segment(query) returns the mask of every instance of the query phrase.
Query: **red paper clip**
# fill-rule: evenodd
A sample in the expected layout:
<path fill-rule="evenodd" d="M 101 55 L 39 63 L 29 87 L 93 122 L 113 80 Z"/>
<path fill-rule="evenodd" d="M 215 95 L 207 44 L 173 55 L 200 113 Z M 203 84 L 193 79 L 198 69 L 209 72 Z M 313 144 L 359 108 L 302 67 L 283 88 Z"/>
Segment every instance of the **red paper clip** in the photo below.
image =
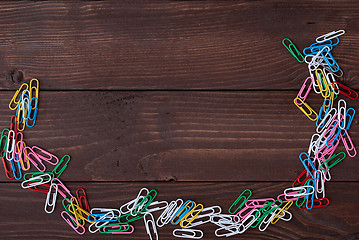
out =
<path fill-rule="evenodd" d="M 296 187 L 303 186 L 306 181 L 310 178 L 310 177 L 309 173 L 307 176 L 307 170 L 305 169 L 294 181 L 292 184 L 292 187 Z M 297 182 L 300 185 L 296 185 Z M 301 180 L 302 179 L 304 180 Z"/>
<path fill-rule="evenodd" d="M 7 178 L 11 180 L 12 179 L 14 179 L 14 174 L 12 177 L 8 174 L 11 173 L 9 174 L 13 173 L 13 170 L 11 166 L 10 161 L 5 160 L 5 157 L 3 157 L 2 159 L 1 157 L 5 171 Z M 2 150 L 0 155 L 2 156 L 4 154 L 4 150 Z M 7 161 L 9 164 L 10 171 L 9 169 L 8 171 L 8 167 L 6 163 Z"/>
<path fill-rule="evenodd" d="M 47 194 L 49 190 L 51 185 L 46 183 L 43 184 L 39 185 L 38 185 L 28 188 L 30 190 L 39 192 L 44 193 L 46 193 Z M 34 183 L 30 181 L 29 183 L 28 181 L 28 185 L 31 185 L 29 184 Z M 42 187 L 46 187 L 46 189 L 44 188 L 39 188 Z M 53 194 L 53 192 L 50 193 Z"/>
<path fill-rule="evenodd" d="M 353 100 L 356 100 L 358 97 L 358 93 L 350 88 L 336 81 L 335 80 L 332 84 L 331 82 L 332 87 L 337 90 L 339 90 L 339 94 L 340 93 L 349 98 Z M 339 89 L 334 85 L 335 83 L 339 85 L 340 87 Z M 348 91 L 346 92 L 342 91 L 341 89 Z"/>
<path fill-rule="evenodd" d="M 321 208 L 325 207 L 329 205 L 329 199 L 327 198 L 320 198 L 318 199 L 314 199 L 313 204 L 313 205 L 312 209 L 317 208 Z M 299 208 L 299 209 L 304 210 L 308 209 L 307 208 L 302 206 L 300 207 Z M 312 200 L 310 200 L 309 199 L 308 204 L 311 204 Z"/>
<path fill-rule="evenodd" d="M 78 188 L 76 191 L 77 198 L 79 203 L 79 206 L 83 209 L 89 212 L 91 211 L 87 197 L 85 190 L 82 188 Z M 80 191 L 82 191 L 82 194 L 80 194 Z M 83 204 L 84 202 L 84 206 Z"/>

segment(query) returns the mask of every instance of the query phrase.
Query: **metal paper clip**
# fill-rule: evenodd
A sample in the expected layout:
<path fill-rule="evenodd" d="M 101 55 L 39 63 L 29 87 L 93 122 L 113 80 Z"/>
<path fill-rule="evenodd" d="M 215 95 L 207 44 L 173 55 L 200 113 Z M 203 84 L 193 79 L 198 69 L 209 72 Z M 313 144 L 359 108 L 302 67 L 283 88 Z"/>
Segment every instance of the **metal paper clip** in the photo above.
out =
<path fill-rule="evenodd" d="M 32 97 L 29 103 L 28 108 L 27 116 L 26 121 L 26 126 L 29 127 L 33 127 L 35 125 L 38 112 L 38 99 L 36 97 Z M 32 124 L 29 122 L 32 121 Z M 33 105 L 34 103 L 34 107 L 32 107 Z M 32 102 L 34 101 L 35 103 Z"/>
<path fill-rule="evenodd" d="M 332 87 L 335 89 L 339 90 L 339 94 L 340 93 L 345 96 L 353 100 L 356 100 L 358 97 L 358 93 L 350 88 L 336 81 L 335 80 L 332 84 Z M 338 87 L 339 85 L 339 89 Z M 346 91 L 343 91 L 344 90 Z"/>
<path fill-rule="evenodd" d="M 29 86 L 28 85 L 27 83 L 23 83 L 18 90 L 17 89 L 11 100 L 9 104 L 9 108 L 10 110 L 14 110 L 18 107 L 19 103 L 20 100 L 17 100 L 18 97 L 22 95 L 19 94 L 24 90 L 27 90 Z M 13 106 L 14 105 L 16 106 Z"/>
<path fill-rule="evenodd" d="M 175 225 L 182 221 L 182 220 L 191 209 L 196 205 L 193 201 L 189 200 L 187 200 L 177 211 L 174 215 L 171 220 L 171 224 L 174 225 Z M 176 220 L 174 219 L 179 218 Z"/>
<path fill-rule="evenodd" d="M 18 180 L 22 179 L 22 174 L 21 169 L 22 169 L 19 161 L 15 162 L 15 159 L 11 161 L 10 162 L 12 168 L 13 174 L 15 179 Z M 17 164 L 17 168 L 16 166 Z M 19 174 L 16 174 L 17 173 Z"/>
<path fill-rule="evenodd" d="M 26 180 L 21 183 L 22 188 L 28 188 L 44 184 L 45 183 L 47 183 L 51 181 L 51 176 L 48 174 L 44 174 L 40 175 L 33 177 L 28 180 Z M 26 184 L 30 182 L 32 183 L 28 184 Z"/>
<path fill-rule="evenodd" d="M 340 135 L 340 136 L 345 148 L 347 152 L 350 157 L 355 157 L 357 153 L 357 152 L 353 143 L 346 129 L 343 129 L 345 130 L 341 130 L 346 134 Z"/>
<path fill-rule="evenodd" d="M 337 31 L 333 31 L 320 36 L 316 38 L 316 42 L 320 43 L 325 41 L 330 40 L 334 38 L 336 38 L 344 34 L 345 34 L 345 30 L 339 30 Z"/>
<path fill-rule="evenodd" d="M 150 213 L 146 213 L 143 219 L 144 219 L 144 223 L 145 225 L 146 231 L 150 239 L 150 240 L 154 240 L 154 239 L 158 240 L 158 234 L 154 218 L 152 214 Z M 152 227 L 152 231 L 151 229 Z"/>
<path fill-rule="evenodd" d="M 56 165 L 59 161 L 59 160 L 55 155 L 48 152 L 43 149 L 36 146 L 34 146 L 31 148 L 34 153 L 36 153 L 37 157 L 43 161 L 45 161 L 52 165 Z"/>
<path fill-rule="evenodd" d="M 300 51 L 297 48 L 292 42 L 290 39 L 286 38 L 285 37 L 282 41 L 283 44 L 292 55 L 292 56 L 296 58 L 298 62 L 302 63 L 304 62 L 304 58 Z"/>
<path fill-rule="evenodd" d="M 29 86 L 29 97 L 30 99 L 34 97 L 39 98 L 39 81 L 37 79 L 33 78 L 34 79 L 31 79 Z M 34 94 L 34 89 L 35 91 L 35 97 Z"/>
<path fill-rule="evenodd" d="M 100 227 L 99 230 L 100 233 L 115 234 L 131 234 L 134 232 L 134 228 L 133 226 L 128 224 L 123 224 L 111 223 L 105 226 Z"/>
<path fill-rule="evenodd" d="M 62 217 L 69 226 L 75 230 L 78 234 L 83 235 L 85 232 L 85 228 L 81 226 L 73 224 L 76 222 L 74 217 L 69 214 L 68 212 L 65 211 L 61 212 L 61 214 Z M 69 218 L 72 220 L 71 222 L 69 219 Z M 78 230 L 79 229 L 81 230 Z"/>
<path fill-rule="evenodd" d="M 157 191 L 156 190 L 152 190 L 147 193 L 147 194 L 135 208 L 131 211 L 131 215 L 134 216 L 135 216 L 142 212 L 147 210 L 147 208 L 153 201 L 157 195 Z"/>
<path fill-rule="evenodd" d="M 301 161 L 303 165 L 307 171 L 311 176 L 312 178 L 316 180 L 314 174 L 313 176 L 312 170 L 316 170 L 315 171 L 317 174 L 318 172 L 318 171 L 315 167 L 312 160 L 311 160 L 309 156 L 306 152 L 302 152 L 299 156 L 299 158 Z M 310 171 L 309 166 L 313 169 L 311 170 Z M 306 164 L 306 162 L 308 163 L 310 164 Z"/>
<path fill-rule="evenodd" d="M 294 100 L 294 104 L 308 117 L 311 121 L 315 121 L 316 120 L 318 116 L 316 112 L 306 103 L 304 102 L 299 98 L 295 98 Z M 302 106 L 302 105 L 306 107 L 305 108 L 309 111 L 307 112 Z M 298 100 L 300 104 L 301 102 L 301 105 L 299 105 L 297 104 Z"/>
<path fill-rule="evenodd" d="M 54 211 L 56 203 L 57 198 L 58 186 L 57 184 L 51 184 L 48 192 L 47 195 L 44 209 L 46 213 L 52 213 Z M 55 192 L 53 194 L 51 190 L 54 188 Z M 50 203 L 50 198 L 52 194 L 52 200 Z M 48 207 L 51 207 L 49 211 L 48 208 Z"/>
<path fill-rule="evenodd" d="M 46 170 L 46 166 L 44 165 L 42 161 L 35 152 L 31 148 L 27 146 L 28 147 L 25 147 L 23 151 L 23 155 L 41 172 L 44 172 Z M 30 152 L 27 152 L 28 151 Z M 31 156 L 33 157 L 30 157 Z"/>
<path fill-rule="evenodd" d="M 72 199 L 70 198 L 74 197 L 71 193 L 69 189 L 57 178 L 53 178 L 51 181 L 51 184 L 56 183 L 59 187 L 58 191 L 63 198 L 65 198 Z M 59 189 L 62 188 L 62 190 Z"/>
<path fill-rule="evenodd" d="M 201 230 L 191 229 L 175 229 L 173 232 L 173 236 L 180 238 L 200 239 L 203 237 L 203 232 Z"/>
<path fill-rule="evenodd" d="M 230 214 L 234 214 L 240 210 L 246 202 L 251 196 L 252 194 L 251 190 L 247 189 L 245 189 L 233 203 L 230 207 L 228 211 Z M 233 207 L 237 206 L 238 204 L 238 206 L 233 212 L 232 209 Z M 245 193 L 248 192 L 247 196 L 245 196 Z M 239 205 L 238 203 L 241 201 L 241 202 Z"/>
<path fill-rule="evenodd" d="M 55 167 L 52 171 L 57 177 L 58 179 L 60 176 L 64 171 L 66 169 L 71 158 L 69 155 L 66 155 L 62 157 L 62 158 Z M 58 169 L 64 161 L 65 163 L 61 169 L 59 171 Z"/>
<path fill-rule="evenodd" d="M 195 204 L 195 205 L 183 218 L 181 222 L 180 220 L 180 225 L 182 228 L 186 228 L 189 224 L 195 220 L 203 209 L 205 207 L 201 204 Z M 197 210 L 195 214 L 191 216 L 191 215 L 195 210 Z M 188 224 L 184 224 L 185 221 Z M 190 219 L 187 218 L 190 216 Z"/>
<path fill-rule="evenodd" d="M 86 193 L 84 189 L 83 188 L 79 188 L 76 190 L 76 194 L 79 204 L 79 206 L 83 209 L 88 210 L 86 211 L 90 212 L 90 208 Z"/>
<path fill-rule="evenodd" d="M 157 219 L 156 223 L 158 227 L 163 227 L 164 225 L 169 223 L 173 216 L 183 204 L 183 200 L 182 199 L 178 199 L 176 200 L 171 202 L 168 206 Z"/>

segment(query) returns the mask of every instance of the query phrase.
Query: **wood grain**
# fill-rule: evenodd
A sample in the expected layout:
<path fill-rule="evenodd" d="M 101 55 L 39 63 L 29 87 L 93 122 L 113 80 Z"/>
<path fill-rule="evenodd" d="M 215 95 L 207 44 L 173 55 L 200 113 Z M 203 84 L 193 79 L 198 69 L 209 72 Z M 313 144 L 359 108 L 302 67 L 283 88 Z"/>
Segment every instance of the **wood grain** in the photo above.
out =
<path fill-rule="evenodd" d="M 345 1 L 314 1 L 305 0 L 296 2 L 266 1 L 223 1 L 196 2 L 106 1 L 87 2 L 77 1 L 48 1 L 44 2 L 16 1 L 0 2 L 0 89 L 16 89 L 14 85 L 4 79 L 5 72 L 16 68 L 24 71 L 26 80 L 35 77 L 41 80 L 42 89 L 62 90 L 71 89 L 155 89 L 235 89 L 239 90 L 256 89 L 298 89 L 308 74 L 306 65 L 297 62 L 282 45 L 281 40 L 289 36 L 300 50 L 312 43 L 317 36 L 334 30 L 343 29 L 347 31 L 334 51 L 334 56 L 345 73 L 343 80 L 350 87 L 359 88 L 359 72 L 357 65 L 359 58 L 359 48 L 357 43 L 359 39 L 359 5 L 357 0 Z"/>
<path fill-rule="evenodd" d="M 315 130 L 315 123 L 306 118 L 292 102 L 297 92 L 220 92 L 162 91 L 156 92 L 140 91 L 136 92 L 98 91 L 50 92 L 40 92 L 40 100 L 37 124 L 34 128 L 27 128 L 23 133 L 29 146 L 37 145 L 59 156 L 69 154 L 73 157 L 63 179 L 74 181 L 167 181 L 171 180 L 186 181 L 292 181 L 304 170 L 298 158 L 300 152 L 307 151 L 311 137 Z M 332 170 L 333 180 L 344 181 L 358 181 L 358 163 L 349 157 Z M 0 123 L 2 128 L 8 127 L 12 112 L 6 108 L 12 93 L 2 92 L 0 96 Z M 318 110 L 322 103 L 322 98 L 312 93 L 307 100 L 314 109 Z M 354 120 L 349 132 L 355 144 L 359 135 L 358 121 Z M 348 106 L 358 109 L 358 101 L 348 101 Z M 4 174 L 0 174 L 1 181 L 6 181 Z"/>
<path fill-rule="evenodd" d="M 248 188 L 253 191 L 252 198 L 274 197 L 281 193 L 284 188 L 288 187 L 288 183 L 253 183 L 249 182 L 239 183 L 221 183 L 217 182 L 195 183 L 155 183 L 151 182 L 139 183 L 108 183 L 79 182 L 75 183 L 65 182 L 74 194 L 78 187 L 82 187 L 86 190 L 91 207 L 99 207 L 118 208 L 126 202 L 136 197 L 139 190 L 143 187 L 158 190 L 157 200 L 174 200 L 178 198 L 190 199 L 207 206 L 220 205 L 225 213 L 231 204 L 244 189 Z M 331 204 L 326 208 L 303 211 L 294 206 L 290 210 L 294 217 L 288 222 L 281 221 L 271 226 L 264 232 L 254 229 L 249 230 L 242 235 L 236 236 L 229 239 L 278 239 L 288 240 L 299 239 L 328 239 L 332 240 L 345 239 L 354 239 L 358 238 L 359 216 L 355 213 L 359 206 L 357 199 L 356 189 L 359 187 L 358 183 L 349 183 L 327 182 L 326 187 L 327 194 Z M 59 197 L 54 214 L 46 214 L 43 210 L 46 194 L 23 190 L 17 184 L 1 183 L 0 208 L 1 212 L 0 219 L 0 232 L 3 239 L 87 239 L 118 239 L 120 236 L 105 236 L 101 234 L 91 234 L 87 232 L 84 237 L 80 237 L 60 218 L 60 213 L 63 209 Z M 142 220 L 134 223 L 135 231 L 129 239 L 148 239 Z M 170 224 L 158 229 L 161 240 L 174 239 L 171 232 L 176 228 Z M 202 226 L 205 235 L 203 240 L 215 239 L 214 233 L 216 226 L 211 224 L 207 224 Z M 120 237 L 127 240 L 129 237 Z M 159 213 L 154 215 L 157 219 Z"/>

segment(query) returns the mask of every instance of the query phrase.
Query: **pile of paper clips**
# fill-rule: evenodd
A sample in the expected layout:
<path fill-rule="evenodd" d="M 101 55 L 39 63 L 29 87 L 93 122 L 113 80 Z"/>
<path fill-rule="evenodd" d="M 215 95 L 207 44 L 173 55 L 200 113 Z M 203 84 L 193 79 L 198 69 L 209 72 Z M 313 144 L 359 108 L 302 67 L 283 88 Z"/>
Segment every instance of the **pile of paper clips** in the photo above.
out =
<path fill-rule="evenodd" d="M 243 233 L 250 228 L 257 228 L 263 231 L 280 220 L 287 221 L 291 220 L 292 215 L 288 210 L 295 203 L 301 210 L 325 207 L 329 205 L 329 201 L 325 196 L 325 182 L 331 180 L 330 169 L 343 160 L 347 155 L 351 157 L 356 156 L 356 150 L 348 133 L 355 114 L 355 109 L 347 107 L 346 101 L 342 99 L 337 101 L 337 107 L 333 107 L 335 100 L 341 94 L 353 100 L 358 99 L 358 93 L 336 81 L 335 77 L 341 77 L 343 72 L 331 54 L 333 47 L 339 43 L 339 36 L 345 33 L 344 30 L 330 32 L 317 38 L 315 43 L 303 50 L 304 56 L 288 38 L 283 39 L 283 44 L 298 61 L 308 63 L 309 76 L 304 82 L 297 96 L 294 100 L 294 104 L 312 121 L 316 122 L 316 130 L 311 139 L 308 151 L 300 153 L 299 158 L 305 169 L 293 183 L 292 187 L 285 189 L 283 193 L 274 198 L 251 199 L 252 193 L 248 188 L 244 190 L 228 209 L 228 213 L 223 213 L 220 206 L 205 207 L 192 201 L 179 199 L 170 202 L 164 201 L 154 201 L 157 195 L 157 191 L 144 188 L 140 190 L 136 198 L 122 205 L 119 209 L 103 208 L 90 208 L 84 188 L 77 188 L 76 198 L 60 179 L 70 160 L 70 156 L 66 155 L 61 159 L 37 146 L 30 147 L 25 145 L 23 133 L 25 126 L 34 127 L 38 110 L 39 83 L 36 79 L 32 79 L 29 85 L 25 83 L 16 92 L 10 102 L 9 108 L 16 111 L 16 115 L 12 115 L 10 128 L 2 131 L 0 144 L 1 150 L 1 157 L 7 178 L 19 180 L 23 178 L 22 188 L 47 193 L 44 209 L 46 213 L 52 213 L 55 209 L 58 193 L 63 197 L 62 203 L 64 210 L 61 215 L 65 222 L 79 234 L 86 233 L 85 224 L 89 224 L 88 229 L 89 233 L 130 234 L 134 232 L 133 222 L 143 219 L 149 239 L 159 239 L 157 229 L 169 223 L 181 227 L 173 231 L 173 235 L 180 238 L 201 239 L 204 232 L 194 228 L 208 222 L 218 227 L 215 231 L 216 237 L 227 237 Z M 306 101 L 311 90 L 325 98 L 318 113 L 312 109 Z M 345 147 L 346 152 L 335 153 L 341 141 Z M 39 171 L 26 173 L 22 177 L 22 171 L 29 171 L 31 164 Z M 47 167 L 44 162 L 55 166 L 52 171 L 46 171 Z M 162 211 L 156 221 L 153 212 Z"/>

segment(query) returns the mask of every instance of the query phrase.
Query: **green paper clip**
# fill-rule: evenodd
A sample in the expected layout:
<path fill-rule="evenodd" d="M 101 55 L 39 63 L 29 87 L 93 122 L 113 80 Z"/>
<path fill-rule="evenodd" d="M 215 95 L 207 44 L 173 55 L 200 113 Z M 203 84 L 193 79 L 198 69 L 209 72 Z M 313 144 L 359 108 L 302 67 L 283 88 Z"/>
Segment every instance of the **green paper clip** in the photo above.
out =
<path fill-rule="evenodd" d="M 302 54 L 292 42 L 290 39 L 286 38 L 285 37 L 282 41 L 283 44 L 287 49 L 293 56 L 294 57 L 296 58 L 298 62 L 303 63 L 305 60 Z M 286 44 L 286 41 L 290 42 L 288 43 L 290 44 Z"/>
<path fill-rule="evenodd" d="M 251 196 L 252 194 L 251 190 L 247 189 L 245 189 L 233 203 L 230 207 L 228 211 L 230 214 L 234 214 L 239 211 Z M 242 199 L 243 199 L 243 200 L 236 209 L 237 210 L 232 211 L 232 208 L 238 204 Z M 246 193 L 244 192 L 249 192 L 248 196 L 242 196 Z"/>

